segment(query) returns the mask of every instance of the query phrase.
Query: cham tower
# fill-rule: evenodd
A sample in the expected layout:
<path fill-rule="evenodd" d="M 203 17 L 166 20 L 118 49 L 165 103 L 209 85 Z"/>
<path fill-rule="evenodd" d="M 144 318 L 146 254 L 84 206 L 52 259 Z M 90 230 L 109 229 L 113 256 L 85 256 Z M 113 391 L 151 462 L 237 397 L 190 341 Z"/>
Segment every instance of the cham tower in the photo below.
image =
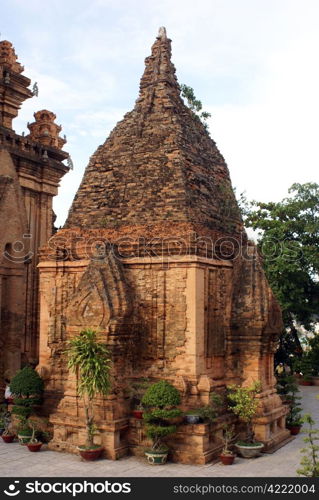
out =
<path fill-rule="evenodd" d="M 41 251 L 40 274 L 41 305 L 40 370 L 46 381 L 46 402 L 54 432 L 51 448 L 59 450 L 75 451 L 78 444 L 84 441 L 83 407 L 76 393 L 76 380 L 67 370 L 65 352 L 66 342 L 86 327 L 94 328 L 113 353 L 113 388 L 108 398 L 96 398 L 95 408 L 99 432 L 95 440 L 104 444 L 107 457 L 115 459 L 129 453 L 140 454 L 145 444 L 142 421 L 131 417 L 130 404 L 132 384 L 145 377 L 153 381 L 166 378 L 182 393 L 183 410 L 208 404 L 211 392 L 223 392 L 229 383 L 248 384 L 255 380 L 261 380 L 263 390 L 259 395 L 259 412 L 255 422 L 256 435 L 269 451 L 285 442 L 290 434 L 285 428 L 286 410 L 276 392 L 273 371 L 273 356 L 282 327 L 281 312 L 267 282 L 255 246 L 248 242 L 232 188 L 227 164 L 201 122 L 183 102 L 171 58 L 171 43 L 162 27 L 145 62 L 145 70 L 140 83 L 140 93 L 133 110 L 126 114 L 91 158 L 73 202 L 65 225 Z M 172 460 L 185 463 L 206 463 L 216 456 L 221 448 L 222 423 L 233 418 L 226 411 L 212 424 L 180 425 L 170 442 Z"/>
<path fill-rule="evenodd" d="M 29 125 L 30 134 L 26 136 L 16 134 L 12 127 L 12 121 L 16 117 L 23 102 L 35 94 L 29 87 L 31 83 L 30 79 L 23 75 L 24 68 L 18 61 L 12 44 L 8 41 L 0 41 L 0 221 L 0 345 L 1 349 L 0 364 L 0 386 L 2 387 L 5 377 L 9 378 L 22 366 L 28 363 L 36 365 L 38 361 L 39 345 L 39 306 L 38 283 L 38 248 L 46 243 L 53 233 L 54 214 L 52 208 L 52 199 L 57 193 L 60 179 L 70 169 L 61 162 L 70 156 L 61 150 L 64 139 L 58 138 L 60 128 L 52 122 L 56 116 L 45 110 L 35 113 L 35 123 Z M 41 129 L 42 134 L 35 132 Z"/>

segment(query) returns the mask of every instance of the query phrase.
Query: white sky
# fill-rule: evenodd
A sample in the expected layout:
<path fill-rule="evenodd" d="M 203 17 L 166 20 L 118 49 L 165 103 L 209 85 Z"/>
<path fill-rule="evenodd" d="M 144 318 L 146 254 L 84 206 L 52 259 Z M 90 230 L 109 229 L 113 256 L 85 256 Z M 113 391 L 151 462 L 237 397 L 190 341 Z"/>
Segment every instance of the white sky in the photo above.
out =
<path fill-rule="evenodd" d="M 54 205 L 58 217 L 57 225 L 62 225 L 89 158 L 127 111 L 131 110 L 138 95 L 139 80 L 144 68 L 144 58 L 148 56 L 160 26 L 165 26 L 172 41 L 173 58 L 179 82 L 192 86 L 206 111 L 211 111 L 210 132 L 228 163 L 233 183 L 239 192 L 246 191 L 248 199 L 278 200 L 286 196 L 288 189 L 293 182 L 318 182 L 319 149 L 317 145 L 319 110 L 319 0 L 52 0 L 0 0 L 0 38 L 10 40 L 14 45 L 20 61 L 25 67 L 25 75 L 38 82 L 40 96 L 26 102 L 13 126 L 18 133 L 26 130 L 26 121 L 33 121 L 33 112 L 45 108 L 55 112 L 69 141 L 64 148 L 70 152 L 76 169 L 65 176 Z"/>

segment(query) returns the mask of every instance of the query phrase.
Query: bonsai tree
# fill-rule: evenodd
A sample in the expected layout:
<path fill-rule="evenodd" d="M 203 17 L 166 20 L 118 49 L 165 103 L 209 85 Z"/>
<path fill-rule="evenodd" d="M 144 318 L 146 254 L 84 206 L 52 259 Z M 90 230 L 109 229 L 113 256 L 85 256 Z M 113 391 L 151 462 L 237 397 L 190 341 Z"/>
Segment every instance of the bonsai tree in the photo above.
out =
<path fill-rule="evenodd" d="M 77 394 L 83 398 L 86 422 L 86 433 L 87 431 L 86 443 L 83 448 L 88 449 L 98 448 L 94 443 L 94 436 L 96 433 L 96 428 L 94 422 L 94 415 L 93 400 L 99 394 L 104 396 L 108 395 L 110 388 L 110 374 L 111 364 L 110 353 L 105 344 L 97 341 L 97 332 L 90 329 L 80 331 L 79 335 L 69 341 L 67 350 L 68 360 L 68 368 L 76 374 L 77 380 Z"/>
<path fill-rule="evenodd" d="M 148 410 L 144 414 L 144 420 L 146 424 L 146 434 L 152 441 L 152 452 L 165 452 L 169 449 L 163 444 L 163 439 L 176 431 L 176 425 L 171 423 L 171 419 L 179 416 L 183 413 L 176 406 L 180 404 L 180 395 L 178 390 L 168 382 L 163 380 L 149 386 L 142 399 L 142 404 Z"/>
<path fill-rule="evenodd" d="M 246 437 L 243 444 L 256 444 L 256 442 L 253 427 L 253 419 L 256 414 L 258 406 L 258 401 L 256 398 L 256 394 L 260 392 L 261 388 L 261 383 L 258 381 L 247 387 L 232 385 L 228 386 L 228 391 L 229 409 L 243 421 L 246 425 Z"/>
<path fill-rule="evenodd" d="M 205 421 L 207 421 L 211 423 L 215 421 L 216 417 L 218 416 L 218 412 L 221 408 L 223 405 L 223 399 L 218 393 L 212 392 L 210 395 L 210 404 L 204 406 L 197 409 L 197 412 L 200 417 Z"/>
<path fill-rule="evenodd" d="M 309 426 L 305 431 L 307 435 L 304 439 L 304 441 L 308 446 L 300 450 L 304 455 L 301 460 L 302 468 L 297 469 L 297 473 L 304 476 L 309 477 L 319 477 L 319 445 L 315 443 L 319 440 L 319 429 L 314 429 L 315 422 L 310 414 L 305 414 L 302 421 Z"/>
<path fill-rule="evenodd" d="M 230 449 L 230 445 L 232 441 L 236 438 L 235 427 L 234 425 L 225 424 L 223 427 L 222 439 L 223 443 L 223 448 L 221 452 L 222 455 L 234 455 L 233 451 L 231 450 Z"/>
<path fill-rule="evenodd" d="M 22 436 L 31 436 L 31 430 L 28 424 L 28 419 L 34 411 L 35 406 L 41 403 L 44 383 L 39 374 L 30 366 L 25 366 L 24 368 L 18 371 L 11 381 L 10 388 L 14 396 L 14 405 L 11 412 L 19 418 L 18 434 Z"/>
<path fill-rule="evenodd" d="M 278 393 L 281 397 L 284 403 L 288 404 L 289 408 L 289 413 L 287 414 L 286 421 L 287 428 L 296 427 L 301 427 L 302 421 L 300 414 L 302 410 L 299 401 L 302 399 L 298 395 L 300 391 L 299 390 L 298 385 L 294 376 L 284 372 L 277 375 L 277 383 L 276 388 Z"/>
<path fill-rule="evenodd" d="M 10 436 L 14 435 L 14 433 L 11 429 L 11 413 L 8 411 L 4 411 L 3 415 L 2 416 L 3 429 L 2 436 Z"/>

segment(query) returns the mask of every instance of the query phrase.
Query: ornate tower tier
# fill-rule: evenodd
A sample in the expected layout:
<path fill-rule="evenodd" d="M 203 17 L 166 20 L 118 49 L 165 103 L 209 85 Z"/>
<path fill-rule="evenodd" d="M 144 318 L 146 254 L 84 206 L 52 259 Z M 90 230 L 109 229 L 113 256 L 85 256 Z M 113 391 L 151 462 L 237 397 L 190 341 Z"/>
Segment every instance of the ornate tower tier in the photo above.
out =
<path fill-rule="evenodd" d="M 31 82 L 30 79 L 22 75 L 24 68 L 17 60 L 17 56 L 11 43 L 7 41 L 0 41 L 0 125 L 10 129 L 12 128 L 12 121 L 17 115 L 22 103 L 33 95 L 30 89 L 28 88 Z"/>

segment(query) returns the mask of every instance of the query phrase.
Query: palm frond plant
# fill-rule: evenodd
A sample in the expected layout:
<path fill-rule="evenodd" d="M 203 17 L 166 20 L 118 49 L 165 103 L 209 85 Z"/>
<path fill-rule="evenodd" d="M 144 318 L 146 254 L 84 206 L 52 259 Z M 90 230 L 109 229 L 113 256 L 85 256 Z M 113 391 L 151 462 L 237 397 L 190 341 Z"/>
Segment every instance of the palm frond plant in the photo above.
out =
<path fill-rule="evenodd" d="M 111 384 L 110 380 L 111 360 L 110 352 L 105 344 L 97 340 L 97 332 L 91 329 L 85 329 L 80 332 L 79 335 L 69 341 L 66 352 L 68 356 L 68 368 L 76 375 L 77 381 L 77 393 L 83 400 L 85 414 L 86 434 L 86 442 L 84 446 L 80 446 L 80 449 L 91 450 L 95 448 L 99 448 L 99 446 L 94 444 L 94 436 L 97 430 L 94 421 L 94 407 L 93 403 L 94 399 L 97 395 L 106 396 L 109 394 Z"/>

